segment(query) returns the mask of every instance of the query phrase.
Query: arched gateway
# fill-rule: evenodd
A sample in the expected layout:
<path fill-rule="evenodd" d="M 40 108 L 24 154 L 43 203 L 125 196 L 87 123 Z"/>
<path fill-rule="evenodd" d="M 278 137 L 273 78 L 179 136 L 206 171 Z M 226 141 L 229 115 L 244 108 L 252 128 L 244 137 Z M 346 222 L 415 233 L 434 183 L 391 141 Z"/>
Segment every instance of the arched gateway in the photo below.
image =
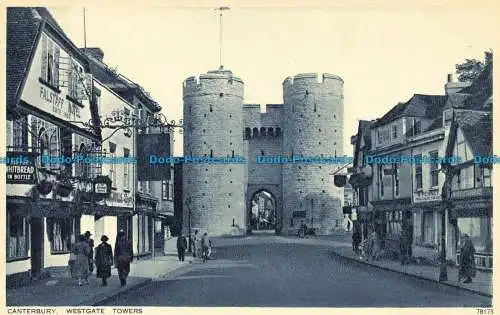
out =
<path fill-rule="evenodd" d="M 254 234 L 257 232 L 273 232 L 277 234 L 281 233 L 282 227 L 282 199 L 280 187 L 272 185 L 249 185 L 246 197 L 246 207 L 247 211 L 246 216 L 246 228 L 248 234 Z"/>

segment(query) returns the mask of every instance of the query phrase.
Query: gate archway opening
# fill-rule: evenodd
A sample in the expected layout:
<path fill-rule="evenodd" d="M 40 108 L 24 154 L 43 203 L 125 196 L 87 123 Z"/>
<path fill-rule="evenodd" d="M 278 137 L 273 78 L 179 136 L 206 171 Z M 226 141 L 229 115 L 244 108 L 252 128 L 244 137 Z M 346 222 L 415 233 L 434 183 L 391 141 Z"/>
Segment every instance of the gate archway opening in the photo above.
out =
<path fill-rule="evenodd" d="M 248 208 L 249 209 L 248 218 L 249 218 L 248 231 L 253 234 L 258 233 L 276 233 L 277 214 L 276 199 L 274 195 L 267 190 L 263 189 L 254 193 L 252 197 L 249 202 L 250 204 Z"/>

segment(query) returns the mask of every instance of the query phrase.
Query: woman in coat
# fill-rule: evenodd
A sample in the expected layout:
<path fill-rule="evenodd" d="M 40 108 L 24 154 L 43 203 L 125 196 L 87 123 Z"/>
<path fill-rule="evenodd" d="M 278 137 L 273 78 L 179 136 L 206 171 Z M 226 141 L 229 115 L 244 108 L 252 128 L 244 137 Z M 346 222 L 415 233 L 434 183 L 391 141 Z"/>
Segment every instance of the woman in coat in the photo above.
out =
<path fill-rule="evenodd" d="M 123 230 L 119 230 L 121 231 L 117 234 L 117 238 L 114 251 L 115 265 L 117 267 L 120 280 L 122 286 L 125 286 L 127 277 L 130 271 L 130 263 L 133 257 L 133 247 L 131 242 L 127 239 L 125 234 Z"/>
<path fill-rule="evenodd" d="M 463 239 L 463 244 L 460 251 L 460 255 L 459 278 L 459 282 L 462 278 L 466 278 L 465 279 L 464 283 L 472 283 L 472 277 L 476 277 L 475 258 L 474 260 L 475 249 L 473 244 L 467 234 L 464 234 Z"/>
<path fill-rule="evenodd" d="M 88 257 L 90 252 L 90 248 L 86 240 L 84 235 L 80 235 L 77 242 L 73 248 L 73 252 L 75 256 L 74 266 L 73 268 L 75 276 L 78 280 L 78 284 L 80 287 L 83 283 L 88 284 L 89 266 L 89 262 Z"/>
<path fill-rule="evenodd" d="M 113 254 L 112 247 L 106 242 L 110 239 L 104 234 L 101 238 L 102 243 L 97 246 L 95 256 L 95 261 L 97 269 L 97 277 L 102 279 L 102 285 L 105 286 L 107 285 L 107 278 L 111 277 L 111 268 L 113 264 Z"/>

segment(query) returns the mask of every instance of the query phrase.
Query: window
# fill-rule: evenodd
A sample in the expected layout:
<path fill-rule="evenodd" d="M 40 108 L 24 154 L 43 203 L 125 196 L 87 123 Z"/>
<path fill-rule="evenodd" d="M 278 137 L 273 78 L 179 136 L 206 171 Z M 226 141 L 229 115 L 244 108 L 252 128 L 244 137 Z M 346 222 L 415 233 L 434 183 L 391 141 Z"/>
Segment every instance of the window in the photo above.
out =
<path fill-rule="evenodd" d="M 458 131 L 457 134 L 457 151 L 458 157 L 462 159 L 462 161 L 468 161 L 471 157 L 468 156 L 467 151 L 467 145 L 465 139 L 460 131 Z"/>
<path fill-rule="evenodd" d="M 79 225 L 79 218 L 47 218 L 47 226 L 48 236 L 50 244 L 51 253 L 66 253 L 70 251 L 73 243 L 75 243 Z"/>
<path fill-rule="evenodd" d="M 412 134 L 416 135 L 421 133 L 421 121 L 419 119 L 415 119 L 414 122 L 414 127 L 413 125 L 414 133 Z"/>
<path fill-rule="evenodd" d="M 266 128 L 265 127 L 261 127 L 260 129 L 260 133 L 262 137 L 265 137 L 266 135 Z"/>
<path fill-rule="evenodd" d="M 281 128 L 277 127 L 279 128 L 276 128 L 276 137 L 280 137 L 281 135 Z"/>
<path fill-rule="evenodd" d="M 245 127 L 245 139 L 250 139 L 251 137 L 251 128 L 247 127 L 246 129 Z"/>
<path fill-rule="evenodd" d="M 392 132 L 391 131 L 392 135 L 392 138 L 393 140 L 398 138 L 398 134 L 397 125 L 393 125 L 391 128 Z"/>
<path fill-rule="evenodd" d="M 54 87 L 59 88 L 59 67 L 60 49 L 51 39 L 44 35 L 42 37 L 42 61 L 41 78 L 49 84 Z"/>
<path fill-rule="evenodd" d="M 416 189 L 419 190 L 417 189 L 422 189 L 422 158 L 421 154 L 417 154 L 419 155 L 415 155 L 415 171 Z"/>
<path fill-rule="evenodd" d="M 487 167 L 483 167 L 482 169 L 481 167 L 482 172 L 483 182 L 483 186 L 486 187 L 490 187 L 491 185 L 491 169 Z"/>
<path fill-rule="evenodd" d="M 117 164 L 113 163 L 111 163 L 110 166 L 110 171 L 109 176 L 112 181 L 112 187 L 115 188 L 116 188 L 116 182 L 117 168 Z M 116 144 L 111 142 L 109 142 L 109 146 L 110 156 L 114 161 L 116 158 Z"/>
<path fill-rule="evenodd" d="M 268 128 L 268 136 L 273 137 L 274 135 L 274 129 L 272 128 Z"/>
<path fill-rule="evenodd" d="M 173 199 L 173 182 L 170 180 L 164 180 L 166 181 L 162 181 L 162 199 L 164 200 L 168 200 L 172 201 Z"/>
<path fill-rule="evenodd" d="M 379 193 L 381 198 L 384 197 L 384 191 L 383 174 L 383 165 L 379 165 L 378 168 L 378 179 Z"/>
<path fill-rule="evenodd" d="M 258 128 L 253 128 L 253 137 L 256 138 L 258 137 L 259 133 Z"/>
<path fill-rule="evenodd" d="M 394 165 L 393 163 L 394 177 L 394 190 L 395 196 L 399 196 L 400 183 L 399 176 L 399 165 L 395 163 Z"/>
<path fill-rule="evenodd" d="M 88 178 L 90 178 L 90 170 L 91 164 L 84 162 L 86 161 L 82 161 L 76 165 L 76 171 L 75 169 L 76 175 L 77 177 Z M 89 155 L 89 153 L 85 145 L 85 144 L 82 143 L 77 154 L 85 157 Z"/>
<path fill-rule="evenodd" d="M 124 166 L 123 184 L 123 188 L 127 190 L 130 190 L 130 165 L 129 163 L 125 163 Z M 124 158 L 128 158 L 130 154 L 130 150 L 126 148 L 123 149 L 124 154 Z"/>
<path fill-rule="evenodd" d="M 430 178 L 431 178 L 430 182 L 431 188 L 439 186 L 438 179 L 439 181 L 438 176 L 439 172 L 437 160 L 438 160 L 438 151 L 434 151 L 429 153 L 430 159 Z"/>
<path fill-rule="evenodd" d="M 7 229 L 8 227 L 7 236 L 7 259 L 14 259 L 25 258 L 29 256 L 29 244 L 30 234 L 29 225 L 26 217 L 16 215 L 11 211 L 7 211 Z"/>
<path fill-rule="evenodd" d="M 402 224 L 402 211 L 390 211 L 386 212 L 386 228 L 387 234 L 395 236 L 401 234 Z"/>
<path fill-rule="evenodd" d="M 72 133 L 70 129 L 68 128 L 61 128 L 61 155 L 71 157 L 72 155 L 72 146 L 73 148 L 72 139 Z M 69 163 L 64 163 L 64 164 L 60 166 L 63 168 L 63 173 L 67 176 L 71 177 L 73 174 L 73 164 Z"/>

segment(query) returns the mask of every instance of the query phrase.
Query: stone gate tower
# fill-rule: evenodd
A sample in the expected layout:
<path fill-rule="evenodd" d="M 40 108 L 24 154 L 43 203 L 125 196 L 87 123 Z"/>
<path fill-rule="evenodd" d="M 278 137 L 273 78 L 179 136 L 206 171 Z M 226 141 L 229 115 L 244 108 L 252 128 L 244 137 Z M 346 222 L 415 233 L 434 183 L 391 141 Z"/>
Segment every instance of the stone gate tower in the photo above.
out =
<path fill-rule="evenodd" d="M 284 110 L 283 129 L 283 153 L 290 156 L 319 157 L 343 156 L 343 80 L 338 76 L 324 73 L 321 79 L 315 74 L 300 74 L 293 77 L 286 78 L 283 84 Z M 331 173 L 343 165 L 327 164 L 289 163 L 283 165 L 283 232 L 294 233 L 302 221 L 309 227 L 314 227 L 319 234 L 330 234 L 342 216 L 341 199 L 342 190 L 334 186 Z"/>
<path fill-rule="evenodd" d="M 186 79 L 183 85 L 183 95 L 184 105 L 183 114 L 185 127 L 184 132 L 184 157 L 218 157 L 222 158 L 243 156 L 242 118 L 244 89 L 243 81 L 233 75 L 231 71 L 219 69 L 200 76 Z M 183 232 L 187 233 L 190 225 L 191 230 L 198 229 L 200 233 L 207 232 L 212 235 L 222 235 L 236 232 L 245 233 L 245 194 L 244 180 L 245 164 L 221 164 L 191 163 L 185 162 L 183 166 L 183 194 L 188 203 L 183 205 Z"/>

